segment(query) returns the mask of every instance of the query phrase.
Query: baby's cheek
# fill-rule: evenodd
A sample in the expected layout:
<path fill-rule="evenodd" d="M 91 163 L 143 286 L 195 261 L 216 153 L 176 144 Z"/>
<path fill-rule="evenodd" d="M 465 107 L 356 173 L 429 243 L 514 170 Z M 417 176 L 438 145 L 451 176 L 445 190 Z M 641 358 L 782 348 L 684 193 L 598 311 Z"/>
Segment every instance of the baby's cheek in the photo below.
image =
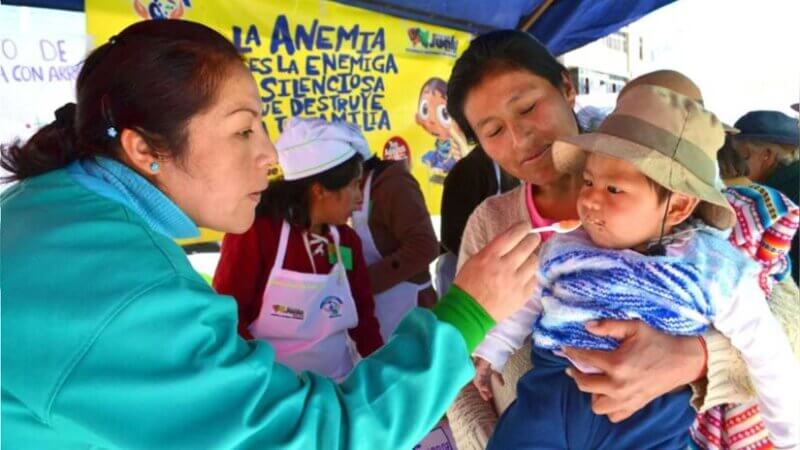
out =
<path fill-rule="evenodd" d="M 579 217 L 579 219 L 584 220 L 585 216 L 586 209 L 584 203 L 586 202 L 582 193 L 584 191 L 581 191 L 577 198 L 577 210 Z"/>

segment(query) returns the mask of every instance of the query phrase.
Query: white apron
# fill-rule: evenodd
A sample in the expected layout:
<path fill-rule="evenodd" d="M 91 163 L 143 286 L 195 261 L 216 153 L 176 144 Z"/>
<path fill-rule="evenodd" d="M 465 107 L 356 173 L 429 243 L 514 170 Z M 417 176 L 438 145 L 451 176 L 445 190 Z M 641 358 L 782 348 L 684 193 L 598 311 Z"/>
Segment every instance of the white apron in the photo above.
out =
<path fill-rule="evenodd" d="M 276 360 L 299 372 L 307 370 L 339 381 L 348 375 L 355 363 L 347 331 L 357 325 L 358 317 L 339 249 L 339 235 L 335 226 L 329 227 L 337 254 L 337 262 L 328 274 L 310 274 L 283 269 L 290 228 L 289 223 L 283 221 L 277 255 L 262 296 L 262 305 L 259 316 L 248 328 L 253 337 L 269 341 L 276 351 Z"/>
<path fill-rule="evenodd" d="M 374 294 L 376 316 L 380 326 L 380 333 L 385 343 L 396 328 L 403 317 L 413 308 L 417 306 L 418 293 L 430 286 L 430 283 L 420 285 L 410 282 L 401 282 L 391 288 L 379 294 Z M 377 249 L 368 225 L 371 190 L 372 172 L 370 172 L 365 183 L 363 198 L 363 203 L 360 209 L 353 212 L 352 217 L 353 227 L 362 241 L 364 256 L 367 266 L 384 259 Z"/>

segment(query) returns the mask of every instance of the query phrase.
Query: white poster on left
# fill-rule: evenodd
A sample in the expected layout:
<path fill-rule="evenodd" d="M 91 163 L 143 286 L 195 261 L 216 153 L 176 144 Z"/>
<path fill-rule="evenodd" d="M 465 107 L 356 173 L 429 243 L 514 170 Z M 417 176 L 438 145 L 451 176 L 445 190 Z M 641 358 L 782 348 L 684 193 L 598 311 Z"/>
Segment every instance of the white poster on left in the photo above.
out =
<path fill-rule="evenodd" d="M 54 120 L 53 110 L 75 98 L 75 81 L 90 44 L 85 31 L 85 15 L 80 13 L 28 7 L 0 6 L 0 143 L 7 143 L 17 139 L 25 140 L 40 127 Z"/>

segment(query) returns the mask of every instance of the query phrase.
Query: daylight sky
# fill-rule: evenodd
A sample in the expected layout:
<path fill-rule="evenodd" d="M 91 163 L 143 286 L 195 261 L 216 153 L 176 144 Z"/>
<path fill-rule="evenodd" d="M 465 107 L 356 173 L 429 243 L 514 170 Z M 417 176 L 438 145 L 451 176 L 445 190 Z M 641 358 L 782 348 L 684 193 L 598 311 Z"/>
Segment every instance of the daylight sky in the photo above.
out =
<path fill-rule="evenodd" d="M 747 111 L 759 109 L 771 109 L 798 116 L 789 106 L 800 101 L 800 0 L 679 0 L 642 19 L 634 25 L 644 36 L 654 55 L 654 64 L 647 69 L 669 68 L 681 71 L 694 80 L 702 89 L 706 105 L 724 121 L 733 122 Z"/>

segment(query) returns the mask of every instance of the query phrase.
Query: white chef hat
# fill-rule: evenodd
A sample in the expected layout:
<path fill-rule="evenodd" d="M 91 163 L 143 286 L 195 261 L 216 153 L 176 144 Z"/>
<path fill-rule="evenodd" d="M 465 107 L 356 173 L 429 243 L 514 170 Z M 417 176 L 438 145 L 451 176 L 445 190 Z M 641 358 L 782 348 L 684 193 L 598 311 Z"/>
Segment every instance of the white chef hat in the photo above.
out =
<path fill-rule="evenodd" d="M 296 180 L 319 174 L 340 164 L 353 157 L 357 153 L 366 159 L 370 156 L 369 147 L 360 129 L 355 125 L 344 122 L 329 123 L 321 119 L 305 119 L 294 117 L 289 120 L 276 142 L 278 156 L 284 179 L 289 180 Z"/>

